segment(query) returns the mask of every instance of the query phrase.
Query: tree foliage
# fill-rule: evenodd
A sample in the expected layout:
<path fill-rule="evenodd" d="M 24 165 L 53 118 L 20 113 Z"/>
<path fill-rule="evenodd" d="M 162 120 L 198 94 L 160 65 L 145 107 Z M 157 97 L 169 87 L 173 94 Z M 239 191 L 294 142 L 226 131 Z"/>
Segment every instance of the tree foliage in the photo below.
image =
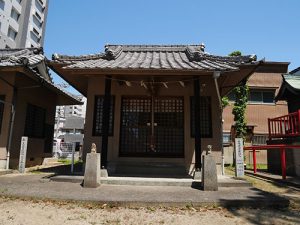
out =
<path fill-rule="evenodd" d="M 222 109 L 223 109 L 227 106 L 229 105 L 229 98 L 227 96 L 223 96 L 225 97 L 222 97 L 221 102 L 222 100 Z"/>
<path fill-rule="evenodd" d="M 247 81 L 245 80 L 238 86 L 233 89 L 233 91 L 235 94 L 235 101 L 234 106 L 232 112 L 234 116 L 235 125 L 236 133 L 236 137 L 240 138 L 244 138 L 246 134 L 247 130 L 246 124 L 247 126 L 245 115 L 248 99 L 249 92 L 249 88 L 247 84 Z M 240 56 L 243 54 L 239 51 L 235 51 L 231 53 L 230 52 L 229 56 Z"/>
<path fill-rule="evenodd" d="M 242 55 L 241 51 L 237 51 L 239 50 L 235 51 L 234 51 L 229 54 L 229 56 L 241 56 Z"/>
<path fill-rule="evenodd" d="M 234 116 L 235 125 L 236 133 L 236 137 L 240 138 L 244 138 L 246 134 L 247 130 L 246 124 L 247 126 L 245 115 L 248 99 L 249 90 L 248 86 L 245 81 L 244 84 L 241 85 L 234 88 L 234 91 L 236 99 L 234 105 L 232 112 Z"/>

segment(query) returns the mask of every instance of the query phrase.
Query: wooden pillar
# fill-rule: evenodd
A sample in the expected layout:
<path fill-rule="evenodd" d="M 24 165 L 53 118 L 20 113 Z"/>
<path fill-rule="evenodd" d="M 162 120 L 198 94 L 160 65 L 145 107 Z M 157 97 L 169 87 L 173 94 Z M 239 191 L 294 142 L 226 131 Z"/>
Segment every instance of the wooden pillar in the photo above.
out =
<path fill-rule="evenodd" d="M 257 162 L 256 157 L 256 149 L 255 148 L 251 149 L 253 150 L 253 171 L 255 175 L 257 172 L 257 167 L 256 160 Z"/>
<path fill-rule="evenodd" d="M 102 139 L 101 158 L 101 167 L 103 168 L 107 168 L 107 159 L 108 145 L 109 125 L 109 118 L 111 103 L 111 76 L 107 76 L 105 79 L 105 90 L 103 103 L 103 107 L 102 126 Z"/>
<path fill-rule="evenodd" d="M 286 177 L 286 156 L 285 147 L 281 147 L 280 149 L 281 163 L 282 175 L 282 179 L 284 179 L 285 181 Z"/>
<path fill-rule="evenodd" d="M 199 78 L 200 77 L 196 76 L 194 78 L 194 109 L 195 127 L 195 168 L 196 170 L 200 170 L 201 168 L 201 141 L 200 116 L 200 83 Z"/>

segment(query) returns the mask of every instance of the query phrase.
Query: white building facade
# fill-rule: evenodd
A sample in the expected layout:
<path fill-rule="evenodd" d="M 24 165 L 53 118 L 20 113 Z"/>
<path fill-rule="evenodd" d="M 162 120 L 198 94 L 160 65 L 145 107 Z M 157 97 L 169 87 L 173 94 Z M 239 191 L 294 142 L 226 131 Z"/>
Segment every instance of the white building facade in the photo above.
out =
<path fill-rule="evenodd" d="M 57 106 L 56 110 L 55 125 L 55 131 L 54 138 L 60 139 L 65 138 L 65 135 L 74 135 L 83 134 L 83 128 L 86 112 L 86 106 L 87 100 L 85 97 L 81 96 L 77 96 L 75 97 L 84 103 L 82 105 L 62 106 Z"/>
<path fill-rule="evenodd" d="M 46 22 L 48 10 L 48 0 L 0 0 L 0 48 L 19 48 L 38 47 L 43 46 Z"/>

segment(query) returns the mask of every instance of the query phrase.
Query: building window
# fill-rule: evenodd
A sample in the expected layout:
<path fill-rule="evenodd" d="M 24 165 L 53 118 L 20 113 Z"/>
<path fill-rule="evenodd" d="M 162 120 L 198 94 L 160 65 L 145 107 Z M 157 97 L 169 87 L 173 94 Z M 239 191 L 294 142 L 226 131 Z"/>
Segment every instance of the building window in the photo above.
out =
<path fill-rule="evenodd" d="M 95 96 L 94 113 L 93 136 L 101 136 L 102 134 L 103 124 L 102 126 L 103 110 L 104 96 Z M 111 96 L 111 100 L 109 118 L 109 136 L 112 136 L 113 134 L 113 129 L 114 113 L 114 109 L 115 97 L 113 96 Z"/>
<path fill-rule="evenodd" d="M 40 36 L 40 33 L 34 28 L 33 27 L 33 32 L 38 36 Z"/>
<path fill-rule="evenodd" d="M 43 18 L 39 15 L 38 11 L 37 13 L 36 11 L 34 15 L 37 16 L 35 17 L 41 21 L 42 19 Z"/>
<path fill-rule="evenodd" d="M 204 138 L 211 138 L 212 136 L 212 126 L 211 107 L 211 97 L 209 96 L 200 96 L 200 110 L 199 114 L 200 118 L 200 127 L 201 137 Z M 194 137 L 195 137 L 195 119 L 194 112 L 195 110 L 194 97 L 191 97 L 190 99 L 190 103 L 191 111 L 190 109 L 191 116 L 190 114 L 191 121 L 190 119 L 191 125 L 190 123 L 191 129 L 191 136 Z"/>
<path fill-rule="evenodd" d="M 13 28 L 9 27 L 8 30 L 8 37 L 9 37 L 14 40 L 16 39 L 17 33 Z"/>
<path fill-rule="evenodd" d="M 40 21 L 40 19 L 38 19 L 36 15 L 33 15 L 33 21 L 35 25 L 39 28 L 41 28 L 43 23 L 43 22 Z"/>
<path fill-rule="evenodd" d="M 231 134 L 229 133 L 223 133 L 223 143 L 224 145 L 228 145 L 231 144 Z"/>
<path fill-rule="evenodd" d="M 257 103 L 258 104 L 270 104 L 274 103 L 275 91 L 276 90 L 268 90 L 254 89 L 249 90 L 248 103 L 253 104 Z M 235 102 L 236 98 L 234 91 L 232 91 L 227 94 L 229 101 Z"/>
<path fill-rule="evenodd" d="M 1 8 L 4 12 L 5 4 L 4 0 L 0 0 L 0 10 Z"/>
<path fill-rule="evenodd" d="M 16 10 L 16 9 L 12 7 L 11 12 L 11 18 L 12 18 L 17 22 L 18 22 L 20 15 Z"/>
<path fill-rule="evenodd" d="M 4 110 L 4 106 L 5 96 L 4 95 L 0 95 L 0 135 L 1 133 L 2 123 Z"/>
<path fill-rule="evenodd" d="M 43 5 L 43 2 L 39 0 L 35 0 L 35 5 L 37 9 L 41 12 L 43 12 L 45 8 Z"/>
<path fill-rule="evenodd" d="M 45 119 L 46 115 L 46 110 L 40 107 L 30 104 L 28 104 L 27 107 L 26 115 L 25 128 L 24 135 L 33 138 L 44 138 Z"/>
<path fill-rule="evenodd" d="M 267 144 L 268 136 L 269 135 L 254 135 L 252 140 L 252 144 L 255 145 L 265 145 Z"/>
<path fill-rule="evenodd" d="M 274 103 L 275 91 L 276 90 L 265 90 L 253 89 L 251 90 L 250 91 L 249 97 L 248 99 L 249 103 L 267 104 L 272 104 Z"/>
<path fill-rule="evenodd" d="M 40 39 L 32 30 L 30 33 L 31 38 L 34 42 L 39 43 Z"/>

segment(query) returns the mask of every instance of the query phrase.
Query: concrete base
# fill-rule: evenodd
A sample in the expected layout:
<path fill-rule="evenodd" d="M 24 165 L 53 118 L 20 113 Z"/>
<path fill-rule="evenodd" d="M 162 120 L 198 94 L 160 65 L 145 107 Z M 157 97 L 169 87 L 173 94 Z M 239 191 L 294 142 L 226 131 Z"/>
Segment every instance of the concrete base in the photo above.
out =
<path fill-rule="evenodd" d="M 100 161 L 100 153 L 88 153 L 86 157 L 85 171 L 84 176 L 84 181 L 83 186 L 86 188 L 95 188 L 99 186 L 100 184 Z"/>
<path fill-rule="evenodd" d="M 202 174 L 200 170 L 198 170 L 194 172 L 194 174 L 193 179 L 196 180 L 201 180 Z"/>
<path fill-rule="evenodd" d="M 106 177 L 104 178 L 108 177 L 108 173 L 107 169 L 101 169 L 101 177 Z"/>
<path fill-rule="evenodd" d="M 171 186 L 194 187 L 196 188 L 201 187 L 201 181 L 199 180 L 177 178 L 160 178 L 138 177 L 106 177 L 108 178 L 101 177 L 101 184 L 116 185 L 144 186 Z M 230 188 L 251 187 L 253 185 L 245 180 L 239 179 L 235 179 L 231 177 L 227 176 L 218 176 L 218 187 Z M 59 176 L 54 176 L 50 178 L 51 181 L 58 182 L 82 183 L 83 179 L 83 176 L 79 176 L 57 175 Z"/>
<path fill-rule="evenodd" d="M 202 187 L 204 191 L 217 191 L 218 189 L 218 184 L 217 173 L 216 164 L 213 156 L 211 155 L 205 155 L 203 156 L 202 171 Z"/>
<path fill-rule="evenodd" d="M 6 164 L 7 160 L 0 160 L 0 171 L 2 169 L 6 169 Z"/>
<path fill-rule="evenodd" d="M 7 196 L 11 197 L 15 196 L 19 198 L 30 199 L 52 199 L 58 201 L 65 200 L 74 202 L 78 201 L 81 205 L 84 201 L 90 203 L 100 206 L 104 204 L 111 206 L 141 207 L 154 206 L 177 207 L 184 208 L 188 205 L 195 207 L 206 206 L 210 205 L 214 207 L 219 206 L 230 207 L 243 207 L 247 206 L 258 207 L 263 207 L 264 209 L 268 206 L 273 207 L 285 207 L 289 204 L 288 200 L 280 196 L 250 187 L 238 188 L 219 188 L 219 192 L 207 192 L 197 189 L 189 187 L 165 187 L 155 186 L 107 185 L 102 185 L 96 189 L 88 188 L 84 189 L 77 183 L 64 183 L 50 182 L 44 178 L 46 174 L 29 174 L 25 175 L 5 176 L 0 176 L 0 184 L 1 196 Z M 26 183 L 26 188 L 23 187 Z"/>

